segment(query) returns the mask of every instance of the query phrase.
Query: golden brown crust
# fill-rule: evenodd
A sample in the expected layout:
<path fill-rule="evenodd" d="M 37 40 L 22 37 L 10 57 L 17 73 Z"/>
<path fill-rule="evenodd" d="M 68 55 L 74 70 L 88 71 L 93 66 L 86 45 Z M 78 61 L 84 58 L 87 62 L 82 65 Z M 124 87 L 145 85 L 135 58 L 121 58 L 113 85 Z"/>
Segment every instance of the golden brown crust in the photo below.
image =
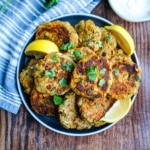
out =
<path fill-rule="evenodd" d="M 97 51 L 99 49 L 99 45 L 98 41 L 100 40 L 101 36 L 101 32 L 98 26 L 96 26 L 94 22 L 91 20 L 81 20 L 80 22 L 75 25 L 75 28 L 78 34 L 79 38 L 79 47 L 86 46 L 84 47 L 88 47 L 95 51 Z"/>
<path fill-rule="evenodd" d="M 103 58 L 100 58 L 95 55 L 90 55 L 80 60 L 76 65 L 72 74 L 71 81 L 70 85 L 72 90 L 74 91 L 79 95 L 91 98 L 93 99 L 103 97 L 107 92 L 109 89 L 111 82 L 111 73 L 110 66 L 107 60 Z"/>
<path fill-rule="evenodd" d="M 60 53 L 53 53 L 46 55 L 35 67 L 34 77 L 35 81 L 35 86 L 38 91 L 42 93 L 48 94 L 52 96 L 55 95 L 63 95 L 67 92 L 68 92 L 70 88 L 69 84 L 69 80 L 72 70 L 74 66 L 74 62 L 68 57 Z"/>
<path fill-rule="evenodd" d="M 116 57 L 112 58 L 111 63 L 112 61 L 112 73 L 113 79 L 109 94 L 114 98 L 117 99 L 124 99 L 132 97 L 132 96 L 137 94 L 140 83 L 141 77 L 141 69 L 130 59 L 132 58 L 124 57 L 118 56 L 120 57 Z"/>
<path fill-rule="evenodd" d="M 86 120 L 91 123 L 98 124 L 98 123 L 100 120 L 105 114 L 111 106 L 113 103 L 114 101 L 115 100 L 109 97 L 105 97 L 99 98 L 93 100 L 85 97 L 79 97 L 77 103 L 78 107 L 79 105 L 79 110 L 81 114 L 82 117 Z"/>
<path fill-rule="evenodd" d="M 70 129 L 75 129 L 75 128 L 80 130 L 83 129 L 88 129 L 92 127 L 92 125 L 88 122 L 86 120 L 82 119 L 78 112 L 76 104 L 76 95 L 73 91 L 69 91 L 69 92 L 65 94 L 64 99 L 64 103 L 59 105 L 58 110 L 59 119 L 61 123 L 65 128 Z"/>
<path fill-rule="evenodd" d="M 53 101 L 53 97 L 49 96 L 51 95 L 41 93 L 39 92 L 34 88 L 32 89 L 34 90 L 32 90 L 30 98 L 31 102 L 30 101 L 32 109 L 36 112 L 43 115 L 49 115 L 47 116 L 55 115 L 56 117 L 57 113 L 57 107 L 54 103 Z"/>
<path fill-rule="evenodd" d="M 38 27 L 36 34 L 36 39 L 47 39 L 54 42 L 59 48 L 64 44 L 68 43 L 72 41 L 74 43 L 72 48 L 76 48 L 78 45 L 78 36 L 75 30 L 72 25 L 68 22 L 65 22 L 57 20 L 58 21 L 55 21 L 43 24 Z"/>
<path fill-rule="evenodd" d="M 95 55 L 95 52 L 91 49 L 88 47 L 79 47 L 75 49 L 71 49 L 69 50 L 65 53 L 64 54 L 72 58 L 73 60 L 73 61 L 77 62 L 83 58 L 89 55 Z"/>
<path fill-rule="evenodd" d="M 34 59 L 31 59 L 27 64 L 25 68 L 21 71 L 19 78 L 20 78 L 21 85 L 23 86 L 24 90 L 24 91 L 26 94 L 30 94 L 34 85 L 34 77 L 33 79 L 34 67 L 36 63 L 37 65 L 38 60 Z"/>

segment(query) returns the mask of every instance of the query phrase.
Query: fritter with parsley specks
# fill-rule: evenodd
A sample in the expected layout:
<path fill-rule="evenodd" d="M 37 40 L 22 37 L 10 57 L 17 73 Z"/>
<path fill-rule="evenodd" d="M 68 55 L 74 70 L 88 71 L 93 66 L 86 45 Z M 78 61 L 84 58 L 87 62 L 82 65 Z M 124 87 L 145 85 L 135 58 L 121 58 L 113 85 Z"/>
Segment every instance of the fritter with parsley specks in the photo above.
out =
<path fill-rule="evenodd" d="M 38 91 L 42 93 L 48 94 L 52 96 L 55 95 L 62 95 L 69 91 L 70 88 L 69 83 L 70 75 L 73 69 L 74 65 L 74 63 L 71 58 L 60 53 L 50 53 L 43 58 L 45 59 L 41 59 L 37 65 L 35 65 L 34 77 L 35 81 L 35 86 Z"/>
<path fill-rule="evenodd" d="M 20 79 L 21 85 L 23 86 L 24 90 L 24 91 L 26 94 L 30 94 L 34 85 L 34 80 L 33 75 L 35 67 L 34 67 L 36 63 L 37 65 L 38 60 L 36 59 L 31 59 L 27 64 L 25 68 L 23 69 L 22 70 L 19 77 Z"/>
<path fill-rule="evenodd" d="M 80 96 L 77 101 L 77 104 L 79 108 L 79 111 L 82 117 L 90 123 L 93 123 L 96 127 L 97 125 L 103 123 L 100 120 L 105 114 L 112 105 L 115 100 L 106 96 L 107 97 L 103 97 L 92 100 L 86 97 L 84 97 Z"/>
<path fill-rule="evenodd" d="M 131 58 L 118 56 L 118 57 L 111 58 L 113 59 L 111 60 L 112 66 L 112 77 L 113 75 L 112 85 L 109 92 L 110 96 L 116 99 L 125 99 L 137 94 L 141 79 L 141 69 L 133 62 Z"/>
<path fill-rule="evenodd" d="M 81 59 L 89 55 L 93 54 L 94 56 L 95 52 L 94 51 L 87 47 L 80 47 L 82 48 L 71 49 L 69 50 L 64 54 L 70 57 L 76 62 L 77 62 Z"/>
<path fill-rule="evenodd" d="M 82 20 L 75 25 L 75 30 L 76 30 L 79 37 L 79 43 L 78 47 L 88 47 L 95 51 L 97 51 L 99 48 L 99 42 L 101 38 L 101 32 L 98 26 L 96 26 L 94 22 L 91 20 Z"/>
<path fill-rule="evenodd" d="M 78 36 L 75 30 L 72 25 L 68 22 L 61 21 L 57 20 L 58 21 L 48 22 L 50 23 L 41 24 L 38 28 L 36 32 L 36 39 L 45 39 L 49 40 L 53 42 L 58 46 L 60 50 L 65 50 L 73 48 L 76 48 L 78 45 Z"/>
<path fill-rule="evenodd" d="M 53 97 L 48 94 L 44 94 L 39 92 L 34 88 L 33 89 L 30 96 L 31 106 L 34 111 L 40 114 L 50 116 L 56 116 L 58 112 L 57 111 L 57 107 L 54 103 L 53 101 Z"/>
<path fill-rule="evenodd" d="M 76 104 L 76 95 L 73 91 L 69 91 L 69 92 L 65 94 L 64 98 L 64 102 L 58 106 L 58 113 L 60 122 L 62 125 L 64 127 L 68 129 L 80 129 L 78 130 L 84 129 L 88 129 L 92 127 L 92 125 L 88 122 L 82 119 L 79 115 Z"/>
<path fill-rule="evenodd" d="M 101 33 L 101 37 L 99 41 L 99 49 L 96 53 L 97 55 L 105 58 L 109 59 L 115 55 L 116 52 L 117 54 L 117 49 L 116 51 L 117 45 L 117 41 L 115 37 L 108 31 L 104 28 L 102 26 L 100 29 Z"/>
<path fill-rule="evenodd" d="M 76 65 L 72 74 L 70 86 L 73 91 L 79 95 L 91 98 L 93 99 L 103 97 L 108 91 L 111 84 L 111 74 L 110 65 L 108 61 L 106 59 L 97 57 L 96 55 L 88 55 L 88 56 L 80 60 Z"/>

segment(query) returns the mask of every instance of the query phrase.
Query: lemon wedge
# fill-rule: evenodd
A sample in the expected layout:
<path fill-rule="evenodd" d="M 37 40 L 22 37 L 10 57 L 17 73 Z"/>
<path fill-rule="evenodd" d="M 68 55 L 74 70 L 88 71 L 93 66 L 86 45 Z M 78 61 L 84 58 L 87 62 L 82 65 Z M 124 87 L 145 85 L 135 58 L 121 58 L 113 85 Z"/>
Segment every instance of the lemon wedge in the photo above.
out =
<path fill-rule="evenodd" d="M 132 105 L 132 102 L 130 98 L 122 100 L 116 100 L 115 102 L 109 110 L 108 110 L 103 118 L 101 118 L 101 122 L 102 121 L 109 123 L 117 122 L 118 121 L 124 117 L 125 117 L 125 116 L 129 111 Z"/>
<path fill-rule="evenodd" d="M 57 46 L 54 42 L 48 40 L 41 39 L 33 41 L 28 45 L 27 46 L 25 50 L 25 54 L 28 56 L 35 56 L 37 58 L 42 57 L 46 54 L 48 54 L 54 52 L 59 52 L 59 50 Z"/>
<path fill-rule="evenodd" d="M 135 49 L 135 47 L 133 39 L 129 33 L 126 29 L 118 25 L 112 25 L 110 26 L 106 26 L 104 27 L 108 30 L 116 37 L 118 44 L 128 56 L 130 56 L 134 53 Z"/>

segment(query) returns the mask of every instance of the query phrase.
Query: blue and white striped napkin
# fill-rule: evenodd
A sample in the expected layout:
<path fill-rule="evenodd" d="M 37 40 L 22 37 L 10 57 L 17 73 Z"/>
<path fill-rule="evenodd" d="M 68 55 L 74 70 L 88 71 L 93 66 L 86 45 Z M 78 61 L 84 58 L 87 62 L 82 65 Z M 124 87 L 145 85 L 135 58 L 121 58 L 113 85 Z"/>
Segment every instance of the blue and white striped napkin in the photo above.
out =
<path fill-rule="evenodd" d="M 67 14 L 76 13 L 90 13 L 93 8 L 101 1 L 99 0 L 60 0 L 59 3 L 53 6 L 48 10 L 45 6 L 45 0 L 1 0 L 0 3 L 0 108 L 6 110 L 15 114 L 17 113 L 21 104 L 21 99 L 18 92 L 17 88 L 16 77 L 16 70 L 18 59 L 24 45 L 39 24 L 46 22 L 56 17 Z M 4 8 L 7 4 L 7 6 L 4 10 Z"/>

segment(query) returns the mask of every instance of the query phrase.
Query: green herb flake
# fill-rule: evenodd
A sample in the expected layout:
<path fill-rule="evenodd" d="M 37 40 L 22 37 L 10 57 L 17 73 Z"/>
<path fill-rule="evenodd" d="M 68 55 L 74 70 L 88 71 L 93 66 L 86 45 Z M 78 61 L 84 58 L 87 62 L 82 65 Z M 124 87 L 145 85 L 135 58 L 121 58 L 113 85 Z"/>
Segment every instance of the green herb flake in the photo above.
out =
<path fill-rule="evenodd" d="M 63 86 L 67 86 L 67 79 L 63 78 L 60 80 L 59 81 L 59 85 Z"/>
<path fill-rule="evenodd" d="M 90 81 L 95 81 L 97 77 L 97 75 L 96 74 L 92 74 L 88 76 L 88 77 Z"/>
<path fill-rule="evenodd" d="M 135 79 L 137 82 L 141 82 L 141 80 L 139 76 L 136 76 Z"/>
<path fill-rule="evenodd" d="M 53 62 L 58 62 L 58 56 L 57 55 L 53 55 L 53 57 L 51 58 Z"/>
<path fill-rule="evenodd" d="M 53 70 L 55 69 L 51 69 L 45 73 L 45 76 L 51 78 L 55 77 L 56 75 L 55 71 Z"/>
<path fill-rule="evenodd" d="M 96 66 L 91 66 L 93 67 L 88 67 L 90 68 L 86 69 L 86 72 L 89 76 L 91 74 L 95 74 L 96 72 Z"/>
<path fill-rule="evenodd" d="M 76 59 L 80 59 L 82 56 L 82 54 L 80 50 L 75 50 L 74 49 L 73 54 Z"/>
<path fill-rule="evenodd" d="M 119 70 L 117 69 L 114 70 L 114 75 L 117 76 L 120 74 Z"/>
<path fill-rule="evenodd" d="M 74 66 L 74 62 L 72 61 L 71 60 L 68 64 L 63 62 L 62 64 L 62 68 L 69 72 L 71 72 Z"/>
<path fill-rule="evenodd" d="M 98 41 L 97 43 L 99 47 L 99 48 L 103 48 L 103 45 L 102 41 Z"/>
<path fill-rule="evenodd" d="M 53 99 L 53 101 L 55 105 L 59 105 L 63 103 L 64 101 L 64 99 L 62 97 L 58 96 L 54 96 Z"/>
<path fill-rule="evenodd" d="M 96 104 L 94 105 L 93 106 L 93 107 L 95 110 L 99 108 L 99 106 L 100 105 Z"/>
<path fill-rule="evenodd" d="M 97 77 L 96 72 L 96 66 L 91 66 L 93 67 L 88 67 L 90 68 L 86 69 L 86 73 L 88 74 L 88 77 L 90 81 L 95 81 Z"/>
<path fill-rule="evenodd" d="M 100 87 L 104 87 L 103 86 L 105 83 L 105 79 L 101 79 L 98 84 Z"/>
<path fill-rule="evenodd" d="M 60 48 L 60 49 L 65 51 L 70 49 L 74 47 L 74 42 L 72 41 L 68 42 L 70 43 L 63 44 Z"/>
<path fill-rule="evenodd" d="M 47 33 L 46 31 L 44 34 L 44 39 L 48 39 L 49 35 L 48 31 Z"/>
<path fill-rule="evenodd" d="M 46 0 L 46 4 L 45 4 L 47 8 L 49 8 L 58 3 L 60 1 L 58 0 Z"/>
<path fill-rule="evenodd" d="M 109 42 L 111 38 L 112 37 L 108 35 L 104 37 L 104 40 L 107 42 Z"/>
<path fill-rule="evenodd" d="M 106 71 L 106 68 L 102 68 L 99 73 L 101 74 L 99 75 L 104 75 Z"/>
<path fill-rule="evenodd" d="M 46 74 L 44 72 L 40 72 L 40 76 L 42 77 Z"/>
<path fill-rule="evenodd" d="M 44 103 L 46 104 L 44 105 L 50 105 L 51 104 L 51 100 L 47 99 L 47 101 L 46 99 Z"/>

